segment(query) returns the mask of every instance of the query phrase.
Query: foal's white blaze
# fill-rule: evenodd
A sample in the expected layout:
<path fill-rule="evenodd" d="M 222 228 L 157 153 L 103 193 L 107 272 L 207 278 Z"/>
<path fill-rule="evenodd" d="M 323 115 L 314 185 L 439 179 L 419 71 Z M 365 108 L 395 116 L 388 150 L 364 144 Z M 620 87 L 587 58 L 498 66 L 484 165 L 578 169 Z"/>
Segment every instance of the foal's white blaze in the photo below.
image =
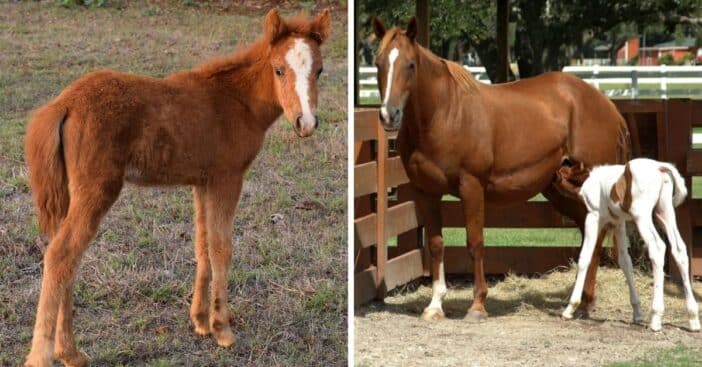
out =
<path fill-rule="evenodd" d="M 386 106 L 391 92 L 393 77 L 394 63 L 399 55 L 399 51 L 397 48 L 393 48 L 390 52 L 388 57 L 389 65 L 385 95 L 383 102 L 381 106 L 381 113 L 385 121 L 390 121 L 390 117 Z"/>
<path fill-rule="evenodd" d="M 301 126 L 302 130 L 308 132 L 315 128 L 315 117 L 311 110 L 309 96 L 309 77 L 311 72 L 313 60 L 312 59 L 312 52 L 310 46 L 301 38 L 296 39 L 292 48 L 285 54 L 285 59 L 289 66 L 295 74 L 295 90 L 299 98 L 302 111 Z"/>

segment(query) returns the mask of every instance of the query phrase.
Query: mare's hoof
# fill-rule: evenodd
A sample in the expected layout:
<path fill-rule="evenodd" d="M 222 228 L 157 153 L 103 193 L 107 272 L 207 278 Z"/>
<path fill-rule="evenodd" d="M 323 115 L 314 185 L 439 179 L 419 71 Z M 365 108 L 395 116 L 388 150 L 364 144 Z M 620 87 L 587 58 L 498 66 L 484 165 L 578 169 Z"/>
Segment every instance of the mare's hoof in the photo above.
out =
<path fill-rule="evenodd" d="M 590 315 L 589 310 L 582 308 L 578 308 L 574 313 L 573 318 L 576 319 L 586 320 L 590 318 Z"/>
<path fill-rule="evenodd" d="M 473 323 L 479 323 L 487 320 L 488 315 L 487 312 L 483 310 L 469 310 L 465 318 L 468 322 Z"/>
<path fill-rule="evenodd" d="M 445 318 L 445 315 L 442 309 L 434 308 L 426 308 L 423 312 L 421 316 L 421 319 L 425 321 L 436 321 L 441 320 Z"/>
<path fill-rule="evenodd" d="M 201 336 L 205 336 L 211 333 L 210 332 L 209 326 L 205 325 L 206 326 L 198 325 L 196 324 L 194 328 L 195 333 Z"/>

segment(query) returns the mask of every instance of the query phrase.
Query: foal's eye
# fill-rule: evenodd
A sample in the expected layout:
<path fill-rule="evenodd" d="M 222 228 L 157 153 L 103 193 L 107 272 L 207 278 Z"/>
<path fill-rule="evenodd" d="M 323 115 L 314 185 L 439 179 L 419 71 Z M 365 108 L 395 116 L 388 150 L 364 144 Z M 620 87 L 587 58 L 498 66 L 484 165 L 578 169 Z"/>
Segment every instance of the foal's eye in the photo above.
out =
<path fill-rule="evenodd" d="M 321 68 L 317 71 L 316 77 L 318 80 L 323 71 L 323 68 Z"/>
<path fill-rule="evenodd" d="M 284 75 L 284 71 L 282 67 L 278 67 L 280 68 L 276 68 L 275 71 L 276 75 L 279 76 L 279 77 Z"/>

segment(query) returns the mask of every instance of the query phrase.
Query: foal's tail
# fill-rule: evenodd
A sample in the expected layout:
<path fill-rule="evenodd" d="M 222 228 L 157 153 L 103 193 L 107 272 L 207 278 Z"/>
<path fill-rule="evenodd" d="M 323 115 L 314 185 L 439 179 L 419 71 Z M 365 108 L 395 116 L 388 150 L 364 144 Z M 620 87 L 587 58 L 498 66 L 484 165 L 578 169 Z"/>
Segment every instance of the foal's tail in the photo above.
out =
<path fill-rule="evenodd" d="M 663 163 L 660 169 L 662 172 L 666 173 L 670 176 L 673 181 L 674 186 L 673 197 L 673 202 L 675 207 L 679 206 L 686 198 L 688 193 L 684 178 L 680 174 L 674 165 L 667 163 Z"/>
<path fill-rule="evenodd" d="M 68 182 L 62 142 L 62 132 L 64 123 L 68 117 L 66 108 L 55 103 L 49 103 L 35 112 L 28 126 L 25 142 L 25 157 L 29 172 L 30 184 L 36 207 L 41 231 L 50 237 L 54 236 L 67 212 L 69 204 Z"/>

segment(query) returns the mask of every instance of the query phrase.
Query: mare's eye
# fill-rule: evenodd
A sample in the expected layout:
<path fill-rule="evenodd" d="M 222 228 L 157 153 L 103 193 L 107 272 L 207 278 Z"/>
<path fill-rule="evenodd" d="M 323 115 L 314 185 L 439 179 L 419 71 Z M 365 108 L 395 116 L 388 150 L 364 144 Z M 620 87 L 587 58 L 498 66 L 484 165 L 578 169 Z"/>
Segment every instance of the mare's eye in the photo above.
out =
<path fill-rule="evenodd" d="M 284 75 L 284 71 L 282 67 L 280 67 L 275 69 L 275 72 L 277 76 L 282 76 Z"/>
<path fill-rule="evenodd" d="M 408 67 L 410 70 L 414 70 L 415 68 L 415 64 L 416 63 L 413 62 L 409 63 Z"/>

